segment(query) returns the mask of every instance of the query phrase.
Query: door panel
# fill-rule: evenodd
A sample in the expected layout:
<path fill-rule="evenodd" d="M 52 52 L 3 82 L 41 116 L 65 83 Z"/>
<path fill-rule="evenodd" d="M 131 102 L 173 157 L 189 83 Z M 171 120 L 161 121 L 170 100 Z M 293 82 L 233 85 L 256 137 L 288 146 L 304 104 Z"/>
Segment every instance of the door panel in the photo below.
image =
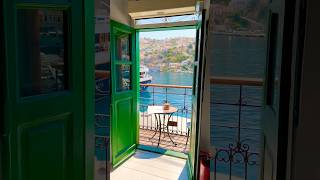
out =
<path fill-rule="evenodd" d="M 129 98 L 118 101 L 115 102 L 116 110 L 115 123 L 114 123 L 117 128 L 117 134 L 118 134 L 116 143 L 119 148 L 117 153 L 116 156 L 120 156 L 123 152 L 127 151 L 132 145 L 133 139 L 133 133 L 128 133 L 128 129 L 131 129 L 132 122 L 132 111 L 133 111 L 132 107 L 133 103 L 133 99 L 131 97 Z M 122 112 L 127 112 L 125 113 Z"/>
<path fill-rule="evenodd" d="M 138 116 L 137 101 L 139 80 L 138 79 L 138 68 L 135 54 L 135 32 L 133 28 L 127 26 L 111 20 L 111 60 L 112 98 L 112 124 L 111 131 L 112 163 L 114 167 L 118 165 L 127 158 L 134 153 L 137 143 L 137 130 Z"/>
<path fill-rule="evenodd" d="M 294 8 L 294 3 L 278 0 L 274 0 L 269 3 L 268 35 L 267 58 L 266 73 L 264 91 L 265 95 L 264 102 L 264 108 L 262 114 L 262 134 L 264 141 L 264 145 L 262 155 L 263 155 L 262 178 L 267 179 L 285 179 L 286 167 L 286 161 L 288 122 L 288 112 L 290 92 L 291 61 L 292 47 Z"/>
<path fill-rule="evenodd" d="M 196 52 L 194 66 L 194 73 L 192 97 L 192 113 L 191 124 L 190 145 L 190 149 L 188 161 L 191 174 L 191 179 L 196 179 L 197 173 L 198 160 L 199 150 L 199 134 L 200 134 L 199 130 L 200 126 L 199 122 L 200 118 L 202 93 L 203 73 L 204 75 L 203 69 L 204 61 L 203 56 L 203 52 L 205 45 L 204 37 L 205 33 L 205 10 L 203 10 L 201 15 L 199 19 L 200 19 L 199 25 L 197 29 L 196 42 Z"/>
<path fill-rule="evenodd" d="M 93 80 L 93 74 L 86 73 L 89 68 L 94 69 L 93 64 L 87 62 L 93 59 L 85 59 L 84 47 L 85 34 L 83 30 L 84 15 L 83 4 L 84 0 L 60 1 L 57 5 L 55 1 L 42 1 L 24 0 L 22 1 L 4 1 L 4 7 L 6 60 L 6 90 L 4 136 L 5 146 L 4 155 L 5 179 L 53 180 L 60 179 L 85 179 L 85 168 L 92 169 L 93 167 L 86 166 L 85 156 L 86 152 L 85 141 L 86 124 L 93 123 L 93 117 L 92 107 L 85 106 L 85 98 L 94 92 L 85 91 L 86 80 Z M 91 116 L 87 120 L 84 115 Z"/>
<path fill-rule="evenodd" d="M 67 133 L 72 131 L 72 126 L 67 123 L 73 120 L 70 114 L 63 114 L 65 115 L 60 115 L 39 121 L 33 121 L 30 123 L 24 125 L 18 129 L 18 136 L 19 142 L 18 146 L 20 146 L 23 151 L 21 151 L 21 159 L 23 163 L 21 166 L 22 172 L 22 176 L 26 179 L 48 179 L 47 174 L 52 174 L 51 179 L 64 179 L 68 178 L 67 173 L 65 168 L 68 167 L 68 162 L 72 162 L 72 154 L 66 150 L 72 149 L 72 139 L 67 137 Z M 39 172 L 39 170 L 44 165 L 46 165 L 47 170 Z M 43 151 L 43 147 L 47 147 L 45 151 Z M 55 156 L 47 155 L 51 154 Z"/>

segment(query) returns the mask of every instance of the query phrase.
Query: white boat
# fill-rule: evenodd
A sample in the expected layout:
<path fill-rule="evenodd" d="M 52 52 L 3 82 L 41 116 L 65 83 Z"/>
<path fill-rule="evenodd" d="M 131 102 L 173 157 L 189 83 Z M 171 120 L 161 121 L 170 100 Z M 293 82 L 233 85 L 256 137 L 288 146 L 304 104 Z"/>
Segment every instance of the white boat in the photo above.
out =
<path fill-rule="evenodd" d="M 142 84 L 146 84 L 151 83 L 152 79 L 152 77 L 149 73 L 149 69 L 148 67 L 144 65 L 140 65 L 140 83 Z"/>

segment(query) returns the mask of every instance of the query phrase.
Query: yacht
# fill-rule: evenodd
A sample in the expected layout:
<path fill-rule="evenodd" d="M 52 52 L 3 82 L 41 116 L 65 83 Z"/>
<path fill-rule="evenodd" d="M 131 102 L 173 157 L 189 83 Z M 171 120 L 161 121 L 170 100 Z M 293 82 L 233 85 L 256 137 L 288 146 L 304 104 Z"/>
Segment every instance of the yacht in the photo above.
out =
<path fill-rule="evenodd" d="M 152 77 L 149 73 L 149 69 L 148 67 L 144 65 L 140 65 L 140 83 L 142 84 L 146 84 L 151 83 L 152 79 Z"/>

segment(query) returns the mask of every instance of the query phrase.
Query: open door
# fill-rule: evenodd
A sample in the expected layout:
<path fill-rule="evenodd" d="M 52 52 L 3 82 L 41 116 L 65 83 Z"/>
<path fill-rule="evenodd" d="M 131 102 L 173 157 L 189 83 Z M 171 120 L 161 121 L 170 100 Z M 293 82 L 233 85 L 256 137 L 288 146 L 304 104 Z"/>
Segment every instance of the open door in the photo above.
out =
<path fill-rule="evenodd" d="M 294 2 L 274 0 L 269 3 L 269 13 L 267 57 L 266 73 L 264 91 L 265 95 L 262 116 L 262 138 L 263 136 L 262 169 L 261 178 L 270 180 L 281 179 L 285 179 L 287 158 L 288 128 L 288 115 L 290 92 L 292 45 L 294 18 Z"/>
<path fill-rule="evenodd" d="M 135 51 L 135 32 L 133 28 L 113 21 L 111 21 L 111 67 L 112 91 L 111 90 L 112 97 L 112 118 L 111 137 L 112 159 L 112 163 L 114 167 L 124 161 L 134 153 L 137 145 L 137 133 L 138 113 L 137 102 L 139 79 Z"/>
<path fill-rule="evenodd" d="M 38 180 L 54 180 L 71 179 L 84 180 L 87 173 L 93 171 L 93 154 L 87 154 L 86 139 L 93 139 L 93 136 L 86 137 L 87 130 L 93 129 L 93 89 L 92 85 L 94 78 L 93 72 L 94 68 L 92 59 L 93 51 L 85 52 L 86 42 L 93 46 L 93 42 L 88 42 L 87 38 L 94 35 L 90 34 L 86 35 L 85 30 L 92 26 L 92 17 L 88 17 L 88 28 L 84 28 L 85 16 L 83 4 L 88 2 L 84 0 L 75 1 L 65 0 L 54 1 L 50 0 L 15 0 L 0 2 L 5 4 L 1 11 L 4 15 L 4 30 L 5 36 L 4 40 L 6 57 L 0 61 L 5 61 L 5 117 L 2 137 L 4 141 L 2 165 L 4 179 L 19 180 L 23 179 Z"/>
<path fill-rule="evenodd" d="M 205 22 L 205 11 L 204 9 L 199 17 L 200 21 L 197 27 L 196 42 L 196 51 L 194 65 L 194 71 L 193 75 L 194 77 L 193 81 L 192 100 L 192 113 L 191 124 L 190 145 L 190 149 L 188 161 L 190 175 L 190 179 L 197 179 L 197 171 L 199 151 L 199 143 L 198 143 L 200 132 L 199 133 L 200 124 L 199 124 L 201 108 L 203 81 L 204 58 L 203 57 L 205 45 L 205 27 L 206 29 Z"/>

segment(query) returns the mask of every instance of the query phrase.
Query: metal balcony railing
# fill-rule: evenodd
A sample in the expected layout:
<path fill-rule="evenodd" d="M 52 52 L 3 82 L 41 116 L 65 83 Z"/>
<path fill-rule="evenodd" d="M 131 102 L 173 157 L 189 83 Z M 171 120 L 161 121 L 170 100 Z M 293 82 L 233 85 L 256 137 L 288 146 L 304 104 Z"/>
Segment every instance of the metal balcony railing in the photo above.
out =
<path fill-rule="evenodd" d="M 177 126 L 169 126 L 169 132 L 173 134 L 182 135 L 187 135 L 191 117 L 191 100 L 192 86 L 167 85 L 163 84 L 140 84 L 140 100 L 139 104 L 140 110 L 140 128 L 147 130 L 156 130 L 156 124 L 155 117 L 152 115 L 147 113 L 148 106 L 153 105 L 161 105 L 165 102 L 169 102 L 172 106 L 177 107 L 178 111 L 173 114 L 171 121 L 177 122 Z"/>

